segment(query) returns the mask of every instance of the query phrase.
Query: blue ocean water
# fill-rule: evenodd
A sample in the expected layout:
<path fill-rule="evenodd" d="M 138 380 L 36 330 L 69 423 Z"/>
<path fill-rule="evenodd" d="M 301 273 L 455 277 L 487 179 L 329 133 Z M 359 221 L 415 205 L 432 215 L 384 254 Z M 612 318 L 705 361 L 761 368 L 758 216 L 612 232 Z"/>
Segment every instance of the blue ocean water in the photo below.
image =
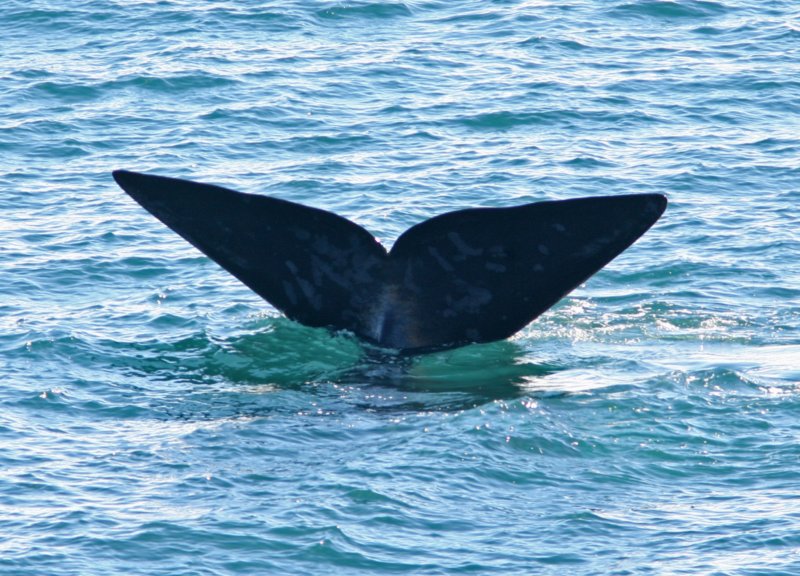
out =
<path fill-rule="evenodd" d="M 800 15 L 798 3 L 778 0 L 535 0 L 373 1 L 3 0 L 0 20 L 0 574 L 81 574 L 202 575 L 245 574 L 800 574 Z M 632 248 L 513 339 L 395 362 L 371 360 L 353 338 L 291 323 L 131 201 L 109 177 L 118 167 L 199 180 L 333 210 L 365 226 L 388 246 L 408 226 L 447 210 L 604 194 L 660 192 L 671 200 L 665 217 Z"/>

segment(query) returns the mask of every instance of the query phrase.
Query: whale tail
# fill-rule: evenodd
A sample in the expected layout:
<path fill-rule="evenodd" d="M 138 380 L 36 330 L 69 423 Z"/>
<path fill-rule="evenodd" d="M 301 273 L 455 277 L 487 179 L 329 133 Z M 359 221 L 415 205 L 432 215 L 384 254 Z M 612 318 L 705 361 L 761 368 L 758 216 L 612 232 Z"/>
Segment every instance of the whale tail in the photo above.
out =
<path fill-rule="evenodd" d="M 656 222 L 666 208 L 666 197 L 656 194 L 624 195 L 541 202 L 506 208 L 465 209 L 440 215 L 406 229 L 388 252 L 368 231 L 343 217 L 326 211 L 275 198 L 242 193 L 212 185 L 120 170 L 112 173 L 117 183 L 139 204 L 288 317 L 309 326 L 348 330 L 374 345 L 415 353 L 507 338 L 525 326 L 625 250 Z"/>

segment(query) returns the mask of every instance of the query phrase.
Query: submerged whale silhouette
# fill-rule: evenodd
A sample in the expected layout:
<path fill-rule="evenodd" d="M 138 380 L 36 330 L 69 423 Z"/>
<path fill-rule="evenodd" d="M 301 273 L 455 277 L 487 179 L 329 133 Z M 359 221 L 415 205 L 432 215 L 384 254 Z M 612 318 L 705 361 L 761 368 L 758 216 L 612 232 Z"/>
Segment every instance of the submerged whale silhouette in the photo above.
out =
<path fill-rule="evenodd" d="M 504 339 L 514 334 L 615 258 L 654 224 L 666 208 L 667 198 L 658 194 L 623 195 L 540 202 L 505 208 L 472 208 L 442 214 L 406 229 L 388 252 L 366 229 L 336 214 L 284 200 L 234 191 L 213 185 L 120 170 L 112 173 L 117 183 L 144 208 L 291 319 L 309 326 L 349 331 L 373 345 L 414 354 Z"/>

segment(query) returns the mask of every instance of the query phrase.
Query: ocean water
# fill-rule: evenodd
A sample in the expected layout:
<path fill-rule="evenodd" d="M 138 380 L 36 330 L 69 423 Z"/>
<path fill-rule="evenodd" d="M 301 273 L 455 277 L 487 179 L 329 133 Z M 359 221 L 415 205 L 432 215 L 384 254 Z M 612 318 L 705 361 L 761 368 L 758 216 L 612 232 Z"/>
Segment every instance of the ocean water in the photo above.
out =
<path fill-rule="evenodd" d="M 786 0 L 531 0 L 373 1 L 2 0 L 0 21 L 0 573 L 12 575 L 445 574 L 799 574 L 800 555 L 800 4 Z M 371 359 L 351 336 L 303 327 L 286 319 L 135 204 L 113 183 L 109 172 L 121 168 L 200 180 L 333 210 L 363 225 L 388 245 L 408 226 L 448 210 L 607 194 L 660 192 L 671 200 L 663 220 L 618 259 L 510 340 L 397 361 Z"/>

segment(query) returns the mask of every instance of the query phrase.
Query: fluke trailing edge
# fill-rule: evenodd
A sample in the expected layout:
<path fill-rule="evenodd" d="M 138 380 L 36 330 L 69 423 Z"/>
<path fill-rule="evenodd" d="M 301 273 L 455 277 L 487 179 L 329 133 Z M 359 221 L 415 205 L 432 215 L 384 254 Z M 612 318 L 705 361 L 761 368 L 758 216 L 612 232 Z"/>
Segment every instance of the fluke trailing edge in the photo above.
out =
<path fill-rule="evenodd" d="M 445 213 L 406 229 L 388 252 L 367 230 L 336 214 L 279 199 L 237 192 L 213 185 L 118 170 L 112 174 L 118 184 L 144 208 L 290 318 L 309 326 L 348 330 L 374 345 L 414 353 L 504 339 L 517 332 L 621 253 L 654 224 L 666 208 L 666 198 L 656 194 L 624 195 L 541 202 L 506 208 L 474 208 Z"/>

